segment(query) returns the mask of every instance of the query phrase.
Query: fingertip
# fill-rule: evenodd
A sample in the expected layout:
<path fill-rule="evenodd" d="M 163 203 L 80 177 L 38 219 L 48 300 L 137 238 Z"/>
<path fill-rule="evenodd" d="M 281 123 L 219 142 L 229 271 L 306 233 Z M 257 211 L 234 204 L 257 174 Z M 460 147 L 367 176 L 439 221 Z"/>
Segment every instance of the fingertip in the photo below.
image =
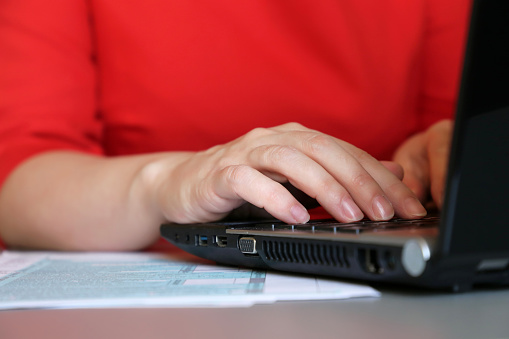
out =
<path fill-rule="evenodd" d="M 378 196 L 374 198 L 372 202 L 372 206 L 373 220 L 388 220 L 394 217 L 395 212 L 393 207 L 391 203 L 386 197 L 382 196 Z"/>
<path fill-rule="evenodd" d="M 427 211 L 418 199 L 414 197 L 410 197 L 405 200 L 405 210 L 409 217 L 414 218 L 421 218 L 427 215 Z"/>
<path fill-rule="evenodd" d="M 342 202 L 341 207 L 341 215 L 342 219 L 346 222 L 353 222 L 361 220 L 364 216 L 363 212 L 360 209 L 355 203 L 352 198 L 348 197 L 345 197 Z"/>
<path fill-rule="evenodd" d="M 310 216 L 308 212 L 302 205 L 298 204 L 295 205 L 293 205 L 290 209 L 290 213 L 295 221 L 293 223 L 303 224 L 306 223 L 310 220 Z"/>

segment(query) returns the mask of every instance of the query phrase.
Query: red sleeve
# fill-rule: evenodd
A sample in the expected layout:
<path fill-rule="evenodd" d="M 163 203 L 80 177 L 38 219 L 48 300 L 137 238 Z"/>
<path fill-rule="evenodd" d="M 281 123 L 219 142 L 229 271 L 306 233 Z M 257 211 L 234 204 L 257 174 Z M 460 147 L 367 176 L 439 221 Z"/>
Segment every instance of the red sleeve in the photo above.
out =
<path fill-rule="evenodd" d="M 423 45 L 423 59 L 422 75 L 423 83 L 420 101 L 420 110 L 422 118 L 420 130 L 425 129 L 435 122 L 447 118 L 452 118 L 454 114 L 459 86 L 471 6 L 471 0 L 428 0 L 427 28 Z"/>
<path fill-rule="evenodd" d="M 96 111 L 95 67 L 93 63 L 93 53 L 88 10 L 85 0 L 55 0 L 50 2 L 37 0 L 0 1 L 0 96 L 0 187 L 8 175 L 20 162 L 37 153 L 49 150 L 64 149 L 100 154 L 101 123 Z"/>

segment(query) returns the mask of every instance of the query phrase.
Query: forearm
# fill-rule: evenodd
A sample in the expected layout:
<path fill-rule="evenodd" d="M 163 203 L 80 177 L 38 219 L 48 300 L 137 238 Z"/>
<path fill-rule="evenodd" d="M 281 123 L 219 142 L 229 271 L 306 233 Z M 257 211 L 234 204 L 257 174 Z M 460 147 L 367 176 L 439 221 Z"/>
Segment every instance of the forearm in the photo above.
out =
<path fill-rule="evenodd" d="M 13 172 L 0 191 L 0 235 L 9 246 L 48 249 L 94 250 L 126 250 L 143 248 L 157 239 L 160 222 L 164 221 L 163 215 L 154 202 L 153 192 L 141 174 L 147 165 L 164 157 L 167 163 L 177 164 L 188 157 L 189 153 L 162 153 L 146 155 L 106 158 L 71 152 L 49 152 L 34 157 L 22 164 Z"/>
<path fill-rule="evenodd" d="M 0 234 L 9 245 L 27 247 L 98 250 L 138 249 L 148 245 L 158 237 L 159 224 L 165 220 L 183 223 L 207 222 L 220 219 L 247 202 L 267 212 L 276 218 L 291 224 L 308 222 L 310 216 L 305 207 L 281 183 L 288 183 L 314 199 L 339 221 L 348 222 L 359 220 L 365 215 L 374 220 L 387 220 L 396 214 L 404 218 L 419 218 L 427 214 L 423 207 L 397 174 L 365 152 L 345 142 L 297 124 L 287 124 L 271 128 L 258 128 L 227 144 L 219 145 L 199 153 L 172 153 L 106 158 L 67 152 L 46 153 L 33 158 L 18 167 L 7 180 L 0 194 Z"/>

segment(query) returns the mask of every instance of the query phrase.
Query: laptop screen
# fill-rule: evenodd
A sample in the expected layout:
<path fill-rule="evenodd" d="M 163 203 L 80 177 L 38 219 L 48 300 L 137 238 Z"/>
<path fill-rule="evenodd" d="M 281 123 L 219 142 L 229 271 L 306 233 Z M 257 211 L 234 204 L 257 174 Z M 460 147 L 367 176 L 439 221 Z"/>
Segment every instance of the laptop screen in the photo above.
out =
<path fill-rule="evenodd" d="M 454 138 L 449 166 L 448 189 L 441 233 L 442 252 L 450 254 L 477 253 L 497 253 L 509 250 L 508 242 L 509 236 L 509 48 L 509 1 L 481 0 L 474 3 L 470 32 L 467 47 L 461 89 L 459 97 Z"/>
<path fill-rule="evenodd" d="M 463 97 L 459 103 L 458 109 L 470 115 L 482 114 L 500 108 L 509 106 L 509 1 L 486 0 L 474 3 L 468 50 L 466 55 L 464 80 L 462 84 Z"/>

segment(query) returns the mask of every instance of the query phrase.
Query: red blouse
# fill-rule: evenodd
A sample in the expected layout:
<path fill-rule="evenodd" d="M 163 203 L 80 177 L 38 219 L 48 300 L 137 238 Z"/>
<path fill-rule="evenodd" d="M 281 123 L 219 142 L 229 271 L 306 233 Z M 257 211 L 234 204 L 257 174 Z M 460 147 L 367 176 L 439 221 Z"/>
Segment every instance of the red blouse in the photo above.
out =
<path fill-rule="evenodd" d="M 267 0 L 170 1 L 162 0 L 125 1 L 103 0 L 16 0 L 0 2 L 0 185 L 20 162 L 37 153 L 49 150 L 68 149 L 109 156 L 172 150 L 200 150 L 229 141 L 256 127 L 267 127 L 295 121 L 348 141 L 381 159 L 389 159 L 395 148 L 410 135 L 453 114 L 470 0 L 351 0 L 289 1 Z"/>

